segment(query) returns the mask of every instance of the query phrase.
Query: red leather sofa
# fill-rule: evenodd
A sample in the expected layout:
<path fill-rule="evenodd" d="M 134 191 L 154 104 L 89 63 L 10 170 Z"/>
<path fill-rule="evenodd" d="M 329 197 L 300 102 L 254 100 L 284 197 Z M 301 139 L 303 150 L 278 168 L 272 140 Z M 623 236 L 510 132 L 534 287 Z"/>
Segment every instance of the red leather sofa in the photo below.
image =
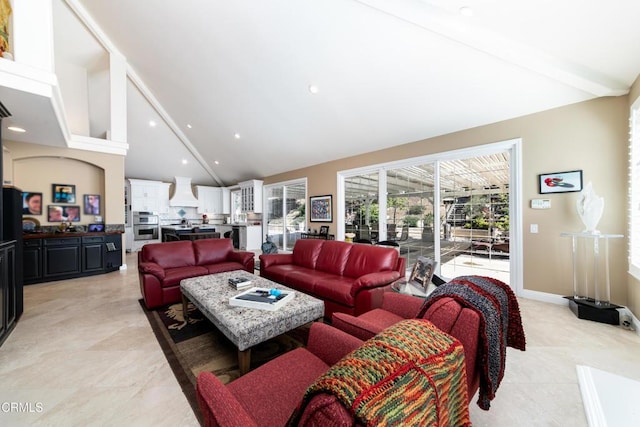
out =
<path fill-rule="evenodd" d="M 150 309 L 181 301 L 180 281 L 187 278 L 234 270 L 244 270 L 253 273 L 254 269 L 254 252 L 234 251 L 231 239 L 201 239 L 203 240 L 169 242 L 148 244 L 144 245 L 138 253 L 138 268 L 141 291 L 146 307 Z"/>
<path fill-rule="evenodd" d="M 405 258 L 399 256 L 398 251 L 394 248 L 317 239 L 301 239 L 296 241 L 292 253 L 286 254 L 264 254 L 260 256 L 260 275 L 269 279 L 323 300 L 325 304 L 325 318 L 330 319 L 333 312 L 342 312 L 358 315 L 381 305 L 383 292 L 396 280 L 405 276 Z"/>
<path fill-rule="evenodd" d="M 428 320 L 441 330 L 455 337 L 462 343 L 465 354 L 465 360 L 468 388 L 468 395 L 470 400 L 477 391 L 480 383 L 480 374 L 478 362 L 479 354 L 480 327 L 481 321 L 479 314 L 472 309 L 466 308 L 452 298 L 447 297 L 438 300 L 424 313 L 423 318 Z M 337 328 L 363 340 L 369 339 L 384 329 L 405 319 L 415 318 L 423 304 L 424 299 L 408 295 L 388 291 L 384 296 L 381 307 L 370 311 L 356 317 L 345 313 L 334 313 L 331 325 Z"/>
<path fill-rule="evenodd" d="M 204 426 L 284 426 L 302 399 L 307 388 L 321 375 L 346 355 L 362 345 L 363 341 L 350 334 L 317 321 L 311 328 L 307 347 L 295 349 L 272 360 L 226 385 L 222 384 L 211 372 L 199 373 L 197 384 L 197 394 Z M 424 317 L 460 341 L 464 348 L 466 368 L 476 365 L 474 350 L 477 346 L 480 325 L 478 319 L 460 307 L 455 300 L 448 298 L 440 301 L 431 308 Z M 350 412 L 333 395 L 316 394 L 305 408 L 300 425 L 311 426 L 342 425 L 348 426 L 357 425 Z M 468 377 L 467 389 L 472 392 L 467 395 L 467 406 L 477 387 L 478 380 L 474 377 Z"/>

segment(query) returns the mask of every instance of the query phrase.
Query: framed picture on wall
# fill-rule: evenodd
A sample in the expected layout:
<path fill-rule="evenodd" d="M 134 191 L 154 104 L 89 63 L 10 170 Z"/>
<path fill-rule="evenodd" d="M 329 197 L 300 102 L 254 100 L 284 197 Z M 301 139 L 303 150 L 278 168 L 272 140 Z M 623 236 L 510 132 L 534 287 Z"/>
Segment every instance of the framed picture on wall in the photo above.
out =
<path fill-rule="evenodd" d="M 38 192 L 23 192 L 22 195 L 23 207 L 22 211 L 23 215 L 42 215 L 42 193 Z"/>
<path fill-rule="evenodd" d="M 332 222 L 332 195 L 326 195 L 324 196 L 314 196 L 310 197 L 310 222 Z"/>
<path fill-rule="evenodd" d="M 48 205 L 48 222 L 79 222 L 81 218 L 80 217 L 80 206 L 76 205 L 67 206 L 57 205 Z"/>
<path fill-rule="evenodd" d="M 75 189 L 75 185 L 59 184 L 52 184 L 52 199 L 53 203 L 76 203 Z"/>
<path fill-rule="evenodd" d="M 96 215 L 100 215 L 100 195 L 90 194 L 89 195 L 85 194 L 83 198 L 84 214 Z"/>
<path fill-rule="evenodd" d="M 576 170 L 574 171 L 558 172 L 538 175 L 539 193 L 542 194 L 554 193 L 575 192 L 582 191 L 583 182 L 582 179 L 582 170 Z"/>

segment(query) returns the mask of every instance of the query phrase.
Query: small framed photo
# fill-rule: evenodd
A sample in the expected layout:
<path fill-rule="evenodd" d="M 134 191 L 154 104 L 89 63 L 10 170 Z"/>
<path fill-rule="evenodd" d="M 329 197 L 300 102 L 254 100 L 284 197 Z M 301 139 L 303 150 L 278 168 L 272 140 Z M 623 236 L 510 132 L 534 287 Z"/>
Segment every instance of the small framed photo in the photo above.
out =
<path fill-rule="evenodd" d="M 430 258 L 418 256 L 409 279 L 409 283 L 411 283 L 425 290 L 426 291 L 430 283 L 436 268 L 437 262 Z"/>
<path fill-rule="evenodd" d="M 100 215 L 100 195 L 88 194 L 90 195 L 84 195 L 83 200 L 84 214 L 96 215 Z"/>
<path fill-rule="evenodd" d="M 582 191 L 583 184 L 582 177 L 582 170 L 574 170 L 576 171 L 571 171 L 543 174 L 538 175 L 539 193 L 542 194 L 554 193 L 575 192 Z"/>
<path fill-rule="evenodd" d="M 23 215 L 42 215 L 42 193 L 38 192 L 22 192 L 23 209 L 22 210 Z"/>
<path fill-rule="evenodd" d="M 324 196 L 314 196 L 310 197 L 310 222 L 332 222 L 332 195 L 326 195 Z"/>
<path fill-rule="evenodd" d="M 75 189 L 75 185 L 57 184 L 52 184 L 52 199 L 53 203 L 76 203 Z"/>
<path fill-rule="evenodd" d="M 48 205 L 48 222 L 80 222 L 80 206 L 76 205 L 70 206 L 52 205 Z"/>

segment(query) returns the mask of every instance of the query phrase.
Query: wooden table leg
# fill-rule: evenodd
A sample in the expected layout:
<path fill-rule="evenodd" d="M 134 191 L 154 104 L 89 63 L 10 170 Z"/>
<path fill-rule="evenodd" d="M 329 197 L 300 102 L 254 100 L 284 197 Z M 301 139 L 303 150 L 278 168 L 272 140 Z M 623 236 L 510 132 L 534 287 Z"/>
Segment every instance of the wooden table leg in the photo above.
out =
<path fill-rule="evenodd" d="M 239 367 L 241 375 L 243 375 L 247 373 L 250 369 L 251 350 L 250 348 L 242 351 L 238 350 L 238 359 Z"/>
<path fill-rule="evenodd" d="M 188 322 L 188 298 L 184 295 L 186 294 L 182 293 L 182 300 L 183 314 L 183 318 L 185 322 Z"/>

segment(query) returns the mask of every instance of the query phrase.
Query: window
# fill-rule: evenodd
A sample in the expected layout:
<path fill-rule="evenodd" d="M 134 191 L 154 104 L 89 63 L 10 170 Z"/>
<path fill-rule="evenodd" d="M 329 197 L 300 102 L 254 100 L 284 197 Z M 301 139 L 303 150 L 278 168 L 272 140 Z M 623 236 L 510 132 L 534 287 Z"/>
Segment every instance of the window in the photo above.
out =
<path fill-rule="evenodd" d="M 292 250 L 296 240 L 300 238 L 306 227 L 306 178 L 285 183 L 279 183 L 265 186 L 265 194 L 267 198 L 266 209 L 264 216 L 267 229 L 267 233 L 271 241 L 277 246 L 279 250 L 288 251 Z"/>
<path fill-rule="evenodd" d="M 629 236 L 630 253 L 629 258 L 630 272 L 635 278 L 640 279 L 640 98 L 634 102 L 631 108 L 630 121 L 630 153 L 629 176 L 629 222 Z"/>

